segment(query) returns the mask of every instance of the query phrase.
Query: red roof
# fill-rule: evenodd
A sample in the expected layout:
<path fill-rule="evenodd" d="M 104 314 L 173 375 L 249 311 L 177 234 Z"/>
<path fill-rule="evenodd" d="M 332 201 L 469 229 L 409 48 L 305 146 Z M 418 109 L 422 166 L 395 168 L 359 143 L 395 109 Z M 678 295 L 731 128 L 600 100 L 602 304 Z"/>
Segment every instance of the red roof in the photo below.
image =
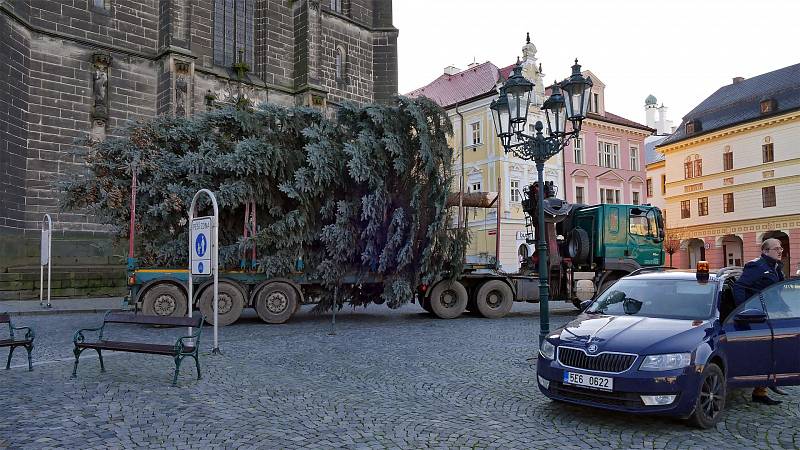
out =
<path fill-rule="evenodd" d="M 409 97 L 417 97 L 424 96 L 429 98 L 441 106 L 446 108 L 468 99 L 474 98 L 487 93 L 494 93 L 497 84 L 500 79 L 500 70 L 490 62 L 486 62 L 452 75 L 444 74 L 429 84 L 406 94 Z"/>
<path fill-rule="evenodd" d="M 590 112 L 586 114 L 588 118 L 612 123 L 625 126 L 641 129 L 646 131 L 655 132 L 655 130 L 637 122 L 633 121 L 606 111 L 604 116 Z"/>

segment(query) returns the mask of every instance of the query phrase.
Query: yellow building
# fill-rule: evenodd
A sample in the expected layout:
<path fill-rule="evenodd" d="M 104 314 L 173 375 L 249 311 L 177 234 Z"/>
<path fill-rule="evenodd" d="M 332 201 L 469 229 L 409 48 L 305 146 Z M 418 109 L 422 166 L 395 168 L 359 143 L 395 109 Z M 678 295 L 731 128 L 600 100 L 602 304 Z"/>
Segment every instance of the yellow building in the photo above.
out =
<path fill-rule="evenodd" d="M 732 84 L 722 87 L 686 115 L 678 129 L 656 148 L 665 155 L 667 225 L 675 243 L 679 243 L 679 251 L 674 255 L 673 264 L 677 267 L 694 267 L 697 260 L 708 260 L 712 267 L 740 265 L 760 255 L 760 246 L 765 238 L 778 238 L 782 242 L 785 275 L 794 274 L 800 260 L 800 63 L 749 79 L 735 78 Z"/>
<path fill-rule="evenodd" d="M 532 254 L 533 246 L 526 244 L 525 218 L 521 205 L 524 187 L 537 180 L 536 166 L 532 161 L 525 161 L 506 153 L 495 133 L 490 106 L 491 102 L 498 97 L 498 88 L 506 81 L 515 64 L 499 68 L 490 62 L 470 64 L 465 71 L 448 66 L 442 75 L 429 84 L 406 95 L 413 97 L 426 96 L 446 109 L 454 127 L 454 135 L 450 144 L 455 149 L 453 165 L 456 177 L 452 192 L 459 192 L 459 181 L 463 178 L 465 192 L 499 192 L 501 197 L 499 261 L 503 271 L 516 271 L 520 265 L 520 256 Z M 465 214 L 473 239 L 467 255 L 469 260 L 493 260 L 497 250 L 497 209 L 471 209 Z M 531 131 L 537 120 L 546 121 L 540 110 L 544 97 L 543 73 L 536 57 L 536 48 L 528 38 L 521 61 L 524 76 L 534 83 L 535 100 L 530 109 L 527 125 Z M 563 192 L 563 161 L 560 153 L 546 162 L 544 180 L 553 182 L 559 193 Z"/>

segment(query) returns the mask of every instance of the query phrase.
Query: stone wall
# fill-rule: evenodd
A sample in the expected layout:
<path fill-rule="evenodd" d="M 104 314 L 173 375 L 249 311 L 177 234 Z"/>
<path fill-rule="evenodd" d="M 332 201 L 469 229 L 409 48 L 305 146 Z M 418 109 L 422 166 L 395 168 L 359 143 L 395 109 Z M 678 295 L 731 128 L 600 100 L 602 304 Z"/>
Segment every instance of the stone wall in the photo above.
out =
<path fill-rule="evenodd" d="M 114 136 L 130 121 L 145 120 L 161 114 L 191 115 L 243 95 L 256 104 L 267 101 L 285 105 L 305 104 L 323 107 L 350 100 L 362 103 L 385 100 L 397 93 L 397 31 L 391 24 L 391 0 L 348 0 L 341 14 L 330 10 L 327 0 L 255 0 L 253 64 L 241 79 L 231 67 L 214 66 L 214 26 L 215 0 L 105 0 L 106 7 L 95 7 L 91 0 L 0 0 L 0 59 L 0 202 L 0 273 L 15 267 L 37 265 L 39 231 L 44 213 L 50 214 L 54 223 L 54 264 L 69 266 L 122 264 L 126 246 L 112 241 L 109 227 L 101 224 L 87 211 L 58 211 L 59 180 L 84 172 L 83 158 L 86 148 L 77 142 Z M 346 78 L 335 79 L 335 52 L 338 47 L 346 50 Z"/>

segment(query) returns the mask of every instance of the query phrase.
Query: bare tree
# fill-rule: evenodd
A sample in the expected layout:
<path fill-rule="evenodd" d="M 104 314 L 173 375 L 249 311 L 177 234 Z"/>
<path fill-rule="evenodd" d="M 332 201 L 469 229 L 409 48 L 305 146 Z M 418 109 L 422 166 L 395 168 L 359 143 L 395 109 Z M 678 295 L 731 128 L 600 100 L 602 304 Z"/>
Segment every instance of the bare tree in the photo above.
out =
<path fill-rule="evenodd" d="M 669 256 L 669 265 L 673 268 L 673 254 L 679 251 L 680 247 L 680 240 L 676 232 L 670 229 L 666 229 L 665 232 L 664 245 L 664 249 Z"/>

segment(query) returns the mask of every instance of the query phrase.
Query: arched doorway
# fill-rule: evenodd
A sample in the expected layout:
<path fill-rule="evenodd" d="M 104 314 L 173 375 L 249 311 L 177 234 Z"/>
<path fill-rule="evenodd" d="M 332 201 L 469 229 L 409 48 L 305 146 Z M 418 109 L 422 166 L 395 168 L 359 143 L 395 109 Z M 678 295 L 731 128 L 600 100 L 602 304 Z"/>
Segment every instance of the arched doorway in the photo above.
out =
<path fill-rule="evenodd" d="M 762 242 L 768 239 L 774 238 L 779 240 L 783 249 L 782 259 L 784 276 L 787 278 L 793 274 L 791 266 L 790 243 L 788 235 L 781 231 L 767 231 L 762 238 Z"/>
<path fill-rule="evenodd" d="M 735 235 L 727 235 L 722 238 L 723 260 L 723 267 L 732 266 L 743 266 L 743 242 L 741 238 Z"/>
<path fill-rule="evenodd" d="M 705 260 L 705 243 L 702 239 L 694 238 L 688 241 L 687 245 L 687 249 L 689 257 L 689 269 L 693 269 L 697 267 L 697 262 Z"/>

